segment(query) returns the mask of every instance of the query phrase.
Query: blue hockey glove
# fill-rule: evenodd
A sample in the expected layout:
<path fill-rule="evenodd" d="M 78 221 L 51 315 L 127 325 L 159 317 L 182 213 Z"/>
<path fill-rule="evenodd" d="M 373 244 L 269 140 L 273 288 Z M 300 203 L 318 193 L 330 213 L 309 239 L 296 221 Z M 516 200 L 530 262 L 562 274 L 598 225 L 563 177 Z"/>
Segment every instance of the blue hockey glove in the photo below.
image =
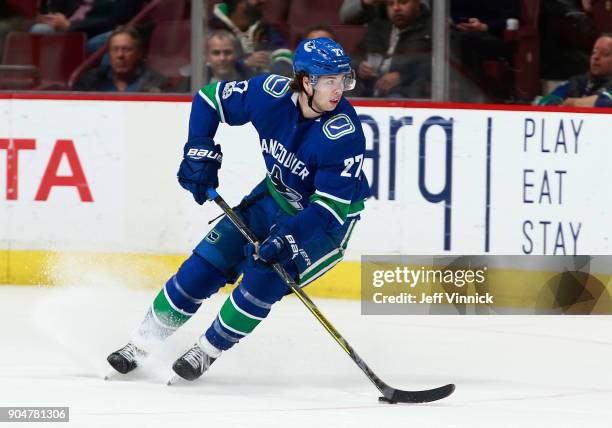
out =
<path fill-rule="evenodd" d="M 244 254 L 246 257 L 247 265 L 252 268 L 256 269 L 260 271 L 267 271 L 270 269 L 270 265 L 266 264 L 259 258 L 256 246 L 251 243 L 247 243 L 244 247 Z"/>
<path fill-rule="evenodd" d="M 250 243 L 245 246 L 245 253 L 251 265 L 259 260 L 267 264 L 273 262 L 277 262 L 283 264 L 297 256 L 299 252 L 299 248 L 293 236 L 286 229 L 273 226 L 268 237 L 260 244 L 258 251 L 256 250 L 254 245 Z"/>
<path fill-rule="evenodd" d="M 207 188 L 214 188 L 218 187 L 218 171 L 221 165 L 222 157 L 222 153 L 219 145 L 215 144 L 211 138 L 197 138 L 187 142 L 184 148 L 184 157 L 181 163 L 177 174 L 178 180 L 181 186 L 192 193 L 196 202 L 201 205 L 208 199 L 206 192 Z"/>

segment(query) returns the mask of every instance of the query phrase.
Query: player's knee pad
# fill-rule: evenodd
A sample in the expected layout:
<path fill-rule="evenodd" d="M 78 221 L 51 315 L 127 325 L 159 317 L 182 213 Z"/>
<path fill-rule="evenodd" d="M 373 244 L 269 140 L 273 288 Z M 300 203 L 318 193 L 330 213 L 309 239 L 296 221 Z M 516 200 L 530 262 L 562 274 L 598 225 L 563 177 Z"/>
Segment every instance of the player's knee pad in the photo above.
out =
<path fill-rule="evenodd" d="M 200 306 L 203 300 L 209 297 L 216 292 L 226 283 L 226 278 L 220 271 L 207 261 L 196 254 L 192 254 L 181 266 L 176 274 L 169 279 L 165 285 L 165 290 L 171 302 L 179 309 L 188 313 L 195 313 Z"/>

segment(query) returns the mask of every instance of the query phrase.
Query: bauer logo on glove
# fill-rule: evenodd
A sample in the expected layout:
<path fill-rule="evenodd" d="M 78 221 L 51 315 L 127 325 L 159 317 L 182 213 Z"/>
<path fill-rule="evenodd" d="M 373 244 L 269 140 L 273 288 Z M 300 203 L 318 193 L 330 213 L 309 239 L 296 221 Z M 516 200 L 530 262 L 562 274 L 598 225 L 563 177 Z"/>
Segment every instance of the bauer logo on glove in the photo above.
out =
<path fill-rule="evenodd" d="M 192 148 L 187 151 L 186 157 L 188 157 L 192 160 L 197 161 L 201 160 L 205 158 L 212 160 L 215 160 L 221 163 L 222 159 L 222 154 L 219 152 L 213 151 L 206 149 L 202 149 Z"/>
<path fill-rule="evenodd" d="M 290 260 L 294 259 L 298 255 L 300 251 L 299 247 L 293 235 L 281 231 L 279 227 L 274 225 L 271 230 L 269 236 L 258 246 L 254 244 L 250 243 L 245 246 L 245 254 L 252 265 L 259 260 L 265 263 L 277 262 L 283 264 Z"/>
<path fill-rule="evenodd" d="M 293 236 L 291 235 L 285 235 L 285 237 L 286 241 L 290 244 L 290 248 L 292 252 L 292 259 L 296 257 L 299 251 L 299 248 Z"/>
<path fill-rule="evenodd" d="M 184 148 L 184 157 L 179 167 L 177 177 L 180 185 L 191 193 L 198 204 L 202 204 L 208 199 L 207 190 L 218 187 L 218 171 L 221 165 L 222 159 L 222 153 L 219 145 L 215 144 L 214 140 L 210 138 L 196 138 L 187 142 Z"/>

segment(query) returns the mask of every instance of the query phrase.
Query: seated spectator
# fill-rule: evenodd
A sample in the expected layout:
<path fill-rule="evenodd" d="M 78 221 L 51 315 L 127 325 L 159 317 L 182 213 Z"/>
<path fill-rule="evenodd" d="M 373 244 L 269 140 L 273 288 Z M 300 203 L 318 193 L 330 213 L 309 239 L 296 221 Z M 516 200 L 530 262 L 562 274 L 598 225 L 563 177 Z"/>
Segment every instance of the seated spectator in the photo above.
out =
<path fill-rule="evenodd" d="M 109 44 L 110 65 L 104 65 L 84 73 L 75 84 L 74 89 L 80 91 L 144 92 L 159 92 L 166 89 L 167 82 L 164 76 L 146 67 L 144 60 L 144 51 L 141 38 L 138 32 L 134 27 L 126 26 L 120 26 L 110 35 Z"/>
<path fill-rule="evenodd" d="M 345 24 L 358 25 L 364 24 L 372 21 L 376 19 L 387 19 L 386 6 L 388 0 L 344 0 L 339 13 L 340 15 L 340 21 Z M 422 0 L 421 3 L 423 7 L 430 9 L 430 0 Z"/>
<path fill-rule="evenodd" d="M 212 27 L 232 31 L 239 41 L 240 50 L 239 55 L 240 60 L 249 68 L 253 70 L 258 74 L 266 71 L 291 76 L 292 74 L 292 54 L 287 45 L 278 32 L 262 20 L 264 0 L 229 0 L 214 5 Z"/>
<path fill-rule="evenodd" d="M 230 32 L 226 30 L 214 30 L 207 39 L 205 56 L 206 64 L 205 78 L 203 84 L 213 83 L 224 80 L 246 80 L 254 75 L 253 71 L 249 69 L 242 63 L 238 61 L 237 50 L 238 52 L 238 42 L 235 36 Z M 178 85 L 176 89 L 177 92 L 190 92 L 191 79 L 187 78 Z M 190 66 L 188 72 L 186 69 L 186 74 L 190 72 Z"/>
<path fill-rule="evenodd" d="M 591 54 L 589 71 L 587 73 L 573 77 L 556 88 L 548 95 L 542 98 L 538 103 L 540 105 L 563 105 L 577 107 L 612 107 L 612 33 L 606 33 L 599 37 L 596 41 Z"/>
<path fill-rule="evenodd" d="M 206 61 L 208 81 L 204 83 L 210 83 L 225 80 L 246 80 L 254 75 L 253 71 L 245 67 L 245 65 L 239 62 L 237 54 L 238 48 L 238 42 L 235 36 L 227 30 L 216 30 L 208 37 L 206 52 Z"/>
<path fill-rule="evenodd" d="M 413 98 L 430 98 L 431 90 L 431 17 L 428 9 L 422 6 L 419 0 L 388 0 L 386 7 L 389 20 L 378 19 L 369 23 L 365 36 L 358 48 L 354 63 L 357 64 L 358 84 L 354 96 L 404 97 Z"/>
<path fill-rule="evenodd" d="M 321 23 L 319 24 L 315 24 L 308 27 L 304 32 L 304 34 L 301 40 L 307 39 L 324 38 L 328 38 L 332 40 L 336 40 L 336 36 L 333 30 L 330 26 L 326 24 Z"/>
<path fill-rule="evenodd" d="M 503 60 L 511 64 L 514 52 L 513 45 L 503 39 L 503 33 L 508 19 L 518 19 L 520 15 L 520 7 L 519 0 L 451 0 L 451 16 L 453 23 L 453 30 L 451 34 L 453 52 L 457 57 L 470 77 L 476 81 L 482 81 L 483 75 L 482 63 L 486 60 Z"/>
<path fill-rule="evenodd" d="M 140 11 L 145 3 L 145 0 L 123 0 L 119 1 L 107 0 L 46 0 L 41 3 L 41 13 L 37 19 L 38 23 L 32 26 L 30 31 L 36 33 L 47 33 L 71 31 L 76 32 L 86 32 L 88 39 L 87 52 L 92 53 L 106 43 L 113 29 L 119 25 L 125 24 Z"/>

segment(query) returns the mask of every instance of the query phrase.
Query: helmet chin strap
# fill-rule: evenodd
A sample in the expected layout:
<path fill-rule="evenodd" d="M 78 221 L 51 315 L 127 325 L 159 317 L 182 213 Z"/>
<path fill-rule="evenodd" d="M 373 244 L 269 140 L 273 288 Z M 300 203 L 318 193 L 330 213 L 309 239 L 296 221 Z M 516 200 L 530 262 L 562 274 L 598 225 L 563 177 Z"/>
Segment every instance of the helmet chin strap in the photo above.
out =
<path fill-rule="evenodd" d="M 312 104 L 315 93 L 315 90 L 313 86 L 312 90 L 313 89 L 312 95 L 308 95 L 306 92 L 308 104 L 309 108 L 315 112 L 316 113 L 322 115 L 324 112 L 316 110 L 313 106 L 313 104 Z"/>

